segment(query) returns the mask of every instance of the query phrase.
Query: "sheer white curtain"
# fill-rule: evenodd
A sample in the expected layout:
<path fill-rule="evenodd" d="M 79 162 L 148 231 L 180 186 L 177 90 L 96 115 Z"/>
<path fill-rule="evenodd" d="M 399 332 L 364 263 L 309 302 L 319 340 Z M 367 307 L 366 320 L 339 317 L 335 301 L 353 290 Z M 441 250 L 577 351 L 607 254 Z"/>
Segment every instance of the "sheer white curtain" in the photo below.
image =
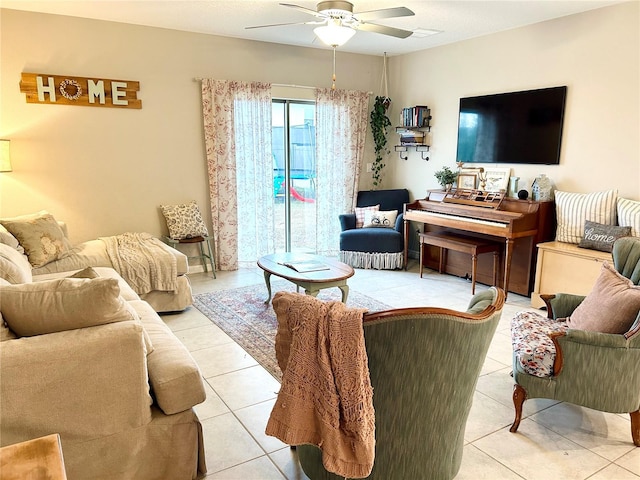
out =
<path fill-rule="evenodd" d="M 210 200 L 216 256 L 216 264 L 220 270 L 234 270 L 241 266 L 253 265 L 260 256 L 275 252 L 275 234 L 273 204 L 273 166 L 271 142 L 271 84 L 258 82 L 243 82 L 202 79 L 202 96 L 205 144 L 210 194 Z M 238 219 L 242 219 L 242 228 L 238 229 Z"/>
<path fill-rule="evenodd" d="M 358 188 L 359 176 L 364 155 L 364 148 L 368 122 L 369 96 L 367 92 L 324 89 L 316 89 L 316 125 L 317 217 L 316 249 L 318 254 L 329 256 L 338 255 L 340 227 L 337 215 L 354 210 Z"/>

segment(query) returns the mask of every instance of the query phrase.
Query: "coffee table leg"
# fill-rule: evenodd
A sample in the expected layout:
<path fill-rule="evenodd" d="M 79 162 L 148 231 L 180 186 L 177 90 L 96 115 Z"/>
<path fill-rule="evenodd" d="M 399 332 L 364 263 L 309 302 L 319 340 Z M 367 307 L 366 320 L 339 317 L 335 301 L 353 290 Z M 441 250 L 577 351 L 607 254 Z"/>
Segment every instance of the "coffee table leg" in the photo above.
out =
<path fill-rule="evenodd" d="M 265 302 L 265 305 L 269 303 L 271 299 L 271 294 L 272 296 L 270 281 L 271 273 L 264 271 L 264 276 L 266 285 L 268 292 L 268 297 Z"/>
<path fill-rule="evenodd" d="M 317 297 L 318 293 L 319 293 L 319 289 L 312 290 L 305 288 L 305 294 L 310 296 Z"/>
<path fill-rule="evenodd" d="M 338 287 L 340 288 L 342 295 L 342 303 L 346 303 L 349 291 L 349 286 L 345 284 Z"/>

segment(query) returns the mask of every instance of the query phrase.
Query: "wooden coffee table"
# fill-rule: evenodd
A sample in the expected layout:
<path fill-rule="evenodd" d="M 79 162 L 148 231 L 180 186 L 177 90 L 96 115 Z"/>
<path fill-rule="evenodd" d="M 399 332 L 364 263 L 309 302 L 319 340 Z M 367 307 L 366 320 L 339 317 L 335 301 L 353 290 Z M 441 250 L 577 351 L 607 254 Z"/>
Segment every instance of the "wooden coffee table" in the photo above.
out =
<path fill-rule="evenodd" d="M 316 296 L 321 289 L 337 287 L 341 290 L 343 304 L 347 299 L 349 291 L 347 279 L 354 275 L 353 267 L 334 259 L 312 254 L 290 253 L 279 253 L 263 256 L 256 262 L 263 271 L 268 292 L 268 297 L 265 303 L 269 303 L 272 296 L 270 280 L 272 275 L 283 278 L 295 284 L 298 288 L 303 288 L 308 295 Z M 306 272 L 299 272 L 283 264 L 286 263 L 299 263 L 301 262 L 314 262 L 322 264 L 329 268 L 322 270 Z"/>

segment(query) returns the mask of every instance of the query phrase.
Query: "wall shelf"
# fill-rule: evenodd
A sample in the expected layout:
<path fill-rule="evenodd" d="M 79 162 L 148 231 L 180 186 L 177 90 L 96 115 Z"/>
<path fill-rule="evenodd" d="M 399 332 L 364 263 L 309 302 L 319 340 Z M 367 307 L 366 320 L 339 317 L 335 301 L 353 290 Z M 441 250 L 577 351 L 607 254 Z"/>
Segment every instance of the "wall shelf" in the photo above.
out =
<path fill-rule="evenodd" d="M 403 156 L 403 152 L 405 153 L 409 151 L 410 148 L 415 148 L 416 152 L 421 152 L 422 160 L 429 161 L 429 156 L 424 153 L 429 152 L 430 146 L 425 144 L 401 144 L 394 147 L 395 151 L 399 153 L 399 155 L 402 160 L 408 160 L 408 155 Z"/>
<path fill-rule="evenodd" d="M 404 108 L 400 117 L 401 126 L 396 126 L 396 132 L 399 136 L 400 144 L 395 146 L 395 151 L 399 153 L 401 160 L 408 160 L 408 151 L 414 148 L 416 152 L 420 152 L 423 160 L 428 161 L 429 159 L 428 153 L 431 146 L 426 143 L 427 134 L 431 129 L 430 123 L 431 119 L 430 109 L 425 106 L 416 106 Z"/>

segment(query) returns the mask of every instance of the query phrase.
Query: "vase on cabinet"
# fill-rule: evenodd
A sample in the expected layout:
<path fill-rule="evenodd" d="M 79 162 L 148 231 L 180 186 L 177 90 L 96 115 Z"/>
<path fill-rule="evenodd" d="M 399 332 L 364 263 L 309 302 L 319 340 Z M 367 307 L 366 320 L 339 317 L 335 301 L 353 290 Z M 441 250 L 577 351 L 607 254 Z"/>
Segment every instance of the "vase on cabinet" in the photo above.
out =
<path fill-rule="evenodd" d="M 532 185 L 532 199 L 535 201 L 548 201 L 553 200 L 553 186 L 551 180 L 544 174 L 539 174 L 535 179 Z"/>

